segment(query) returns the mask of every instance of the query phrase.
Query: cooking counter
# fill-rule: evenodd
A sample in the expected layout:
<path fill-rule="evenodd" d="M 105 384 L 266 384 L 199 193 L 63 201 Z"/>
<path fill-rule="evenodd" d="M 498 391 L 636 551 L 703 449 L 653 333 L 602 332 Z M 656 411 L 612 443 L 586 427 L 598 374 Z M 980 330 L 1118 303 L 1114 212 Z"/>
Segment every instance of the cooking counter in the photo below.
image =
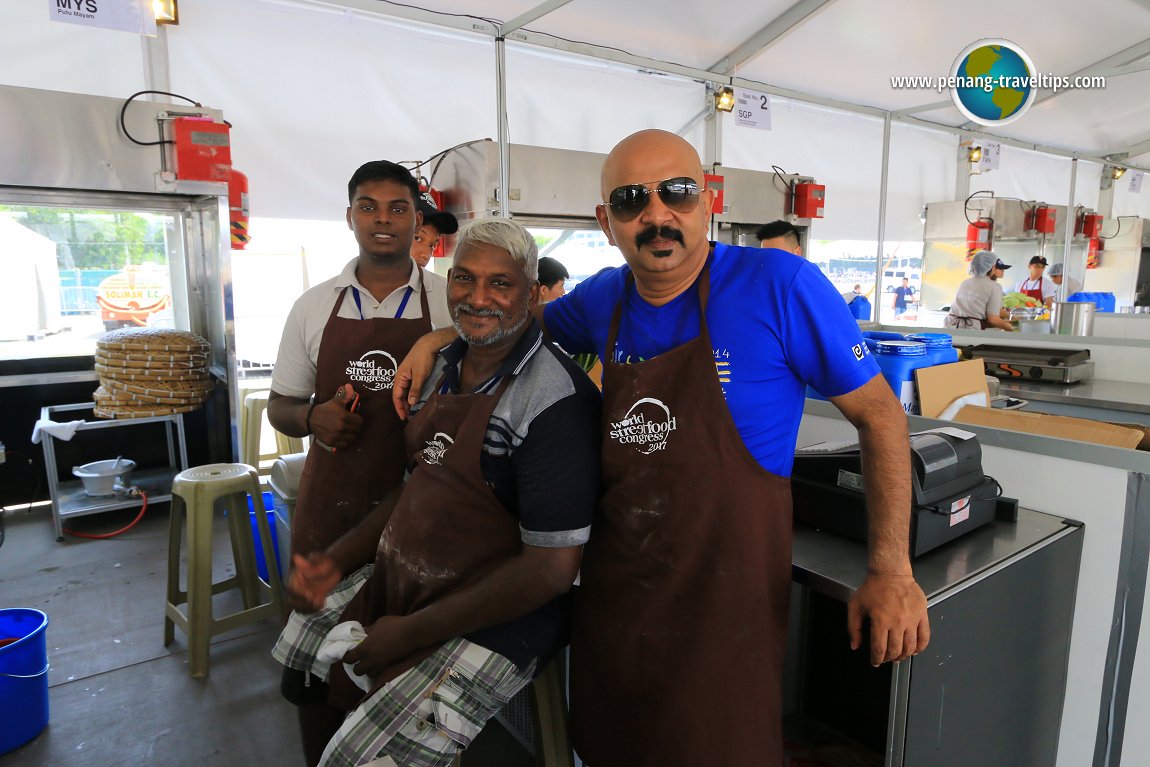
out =
<path fill-rule="evenodd" d="M 1000 379 L 1000 394 L 1030 401 L 1026 410 L 1114 421 L 1128 420 L 1150 425 L 1150 387 L 1144 384 L 1094 378 L 1090 380 L 1071 384 L 1053 382 Z"/>

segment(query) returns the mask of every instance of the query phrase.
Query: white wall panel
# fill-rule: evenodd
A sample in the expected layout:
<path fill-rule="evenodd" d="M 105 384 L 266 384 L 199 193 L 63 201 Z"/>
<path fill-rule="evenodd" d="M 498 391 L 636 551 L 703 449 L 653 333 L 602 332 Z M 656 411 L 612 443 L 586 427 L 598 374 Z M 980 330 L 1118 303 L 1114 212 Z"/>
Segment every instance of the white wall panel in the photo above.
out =
<path fill-rule="evenodd" d="M 704 86 L 690 80 L 637 72 L 635 67 L 597 61 L 583 57 L 520 45 L 509 44 L 507 48 L 507 93 L 511 143 L 605 153 L 626 136 L 641 129 L 656 128 L 677 132 L 704 106 Z M 701 128 L 685 136 L 701 150 L 703 133 Z"/>
<path fill-rule="evenodd" d="M 779 98 L 771 98 L 771 131 L 736 126 L 733 115 L 724 115 L 723 160 L 725 165 L 753 170 L 770 171 L 775 164 L 787 172 L 810 176 L 826 186 L 826 204 L 823 219 L 813 222 L 810 235 L 815 239 L 873 240 L 877 237 L 883 124 L 881 119 Z M 765 214 L 764 222 L 777 216 Z"/>
<path fill-rule="evenodd" d="M 265 0 L 199 0 L 181 5 L 181 24 L 169 34 L 172 89 L 222 111 L 232 124 L 233 165 L 249 175 L 253 216 L 308 219 L 341 219 L 347 206 L 346 181 L 360 164 L 371 159 L 421 160 L 458 143 L 495 135 L 495 84 L 494 43 L 489 39 L 392 21 L 378 15 Z"/>
<path fill-rule="evenodd" d="M 145 87 L 142 38 L 137 34 L 82 26 L 50 20 L 50 8 L 46 0 L 6 0 L 0 4 L 0 84 L 101 96 L 125 98 Z"/>

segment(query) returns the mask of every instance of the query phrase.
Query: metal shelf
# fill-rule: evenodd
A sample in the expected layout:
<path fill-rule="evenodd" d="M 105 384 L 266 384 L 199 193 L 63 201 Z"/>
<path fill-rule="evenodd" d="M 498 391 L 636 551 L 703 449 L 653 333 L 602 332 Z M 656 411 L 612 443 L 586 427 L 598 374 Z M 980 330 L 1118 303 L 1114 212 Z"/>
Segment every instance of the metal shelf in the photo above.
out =
<path fill-rule="evenodd" d="M 131 483 L 147 494 L 149 503 L 170 501 L 173 476 L 187 468 L 187 459 L 183 413 L 142 418 L 85 421 L 77 430 L 74 439 L 84 432 L 113 428 L 137 427 L 153 424 L 164 424 L 168 450 L 168 463 L 166 467 L 136 470 L 131 473 Z M 48 483 L 51 499 L 55 534 L 58 541 L 63 539 L 63 519 L 81 516 L 137 506 L 142 502 L 138 497 L 126 495 L 87 496 L 80 480 L 60 481 L 55 453 L 56 439 L 44 431 L 42 439 Z M 88 403 L 46 406 L 41 409 L 41 419 L 65 423 L 77 418 L 58 419 L 53 417 L 63 413 L 82 417 L 82 411 L 91 411 L 95 405 Z"/>

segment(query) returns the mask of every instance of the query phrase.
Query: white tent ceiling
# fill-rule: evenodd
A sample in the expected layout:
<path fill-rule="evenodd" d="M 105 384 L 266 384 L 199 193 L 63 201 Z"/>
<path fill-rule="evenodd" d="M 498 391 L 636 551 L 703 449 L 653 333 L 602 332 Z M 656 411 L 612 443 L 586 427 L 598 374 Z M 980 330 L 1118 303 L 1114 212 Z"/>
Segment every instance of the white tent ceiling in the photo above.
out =
<path fill-rule="evenodd" d="M 953 128 L 979 129 L 950 104 L 948 92 L 893 88 L 891 76 L 948 75 L 956 56 L 968 45 L 983 38 L 1005 38 L 1025 49 L 1042 75 L 1106 75 L 1106 88 L 1040 94 L 1032 109 L 1018 121 L 993 129 L 998 137 L 1098 158 L 1110 156 L 1134 166 L 1150 166 L 1150 0 L 1103 0 L 1089 4 L 1076 0 L 976 0 L 960 4 L 938 0 L 714 0 L 704 3 L 686 0 L 419 0 L 418 7 L 381 0 L 330 0 L 334 3 L 582 53 L 698 78 L 726 81 L 789 95 L 803 94 L 819 101 L 882 111 Z"/>

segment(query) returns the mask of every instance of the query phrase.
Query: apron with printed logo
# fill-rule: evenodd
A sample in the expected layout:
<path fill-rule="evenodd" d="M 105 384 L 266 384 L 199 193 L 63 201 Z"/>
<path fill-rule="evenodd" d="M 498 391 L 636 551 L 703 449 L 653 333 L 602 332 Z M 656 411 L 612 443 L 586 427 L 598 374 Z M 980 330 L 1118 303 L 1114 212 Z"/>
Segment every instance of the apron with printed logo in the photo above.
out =
<path fill-rule="evenodd" d="M 401 319 L 411 290 L 410 286 L 395 318 L 350 319 L 337 316 L 348 288 L 342 290 L 336 300 L 322 334 L 317 361 L 315 400 L 322 403 L 333 397 L 340 386 L 350 382 L 361 398 L 357 413 L 363 418 L 363 427 L 351 445 L 333 452 L 313 438 L 302 474 L 292 522 L 291 545 L 293 554 L 322 551 L 355 525 L 402 480 L 406 467 L 404 451 L 404 424 L 397 416 L 391 399 L 394 370 L 418 338 L 432 330 L 429 307 L 420 269 L 419 295 L 422 314 L 420 319 Z"/>
<path fill-rule="evenodd" d="M 407 616 L 480 578 L 521 552 L 521 538 L 517 521 L 499 501 L 481 473 L 480 457 L 491 413 L 514 376 L 505 376 L 494 393 L 436 394 L 412 418 L 407 430 L 407 449 L 416 466 L 380 538 L 373 575 L 347 607 L 341 620 L 356 620 L 368 628 L 379 615 Z M 350 708 L 363 698 L 363 692 L 351 682 L 347 674 L 332 668 L 330 702 Z M 438 646 L 422 648 L 399 660 L 374 679 L 373 691 L 434 653 Z"/>
<path fill-rule="evenodd" d="M 782 765 L 781 678 L 791 574 L 791 501 L 789 480 L 764 470 L 743 445 L 721 390 L 705 315 L 709 292 L 709 266 L 696 281 L 701 308 L 699 337 L 649 360 L 633 364 L 606 363 L 604 377 L 603 479 L 605 489 L 584 554 L 573 616 L 571 706 L 573 738 L 578 753 L 592 767 L 664 767 L 668 765 Z M 625 293 L 614 313 L 604 359 L 613 360 Z"/>

